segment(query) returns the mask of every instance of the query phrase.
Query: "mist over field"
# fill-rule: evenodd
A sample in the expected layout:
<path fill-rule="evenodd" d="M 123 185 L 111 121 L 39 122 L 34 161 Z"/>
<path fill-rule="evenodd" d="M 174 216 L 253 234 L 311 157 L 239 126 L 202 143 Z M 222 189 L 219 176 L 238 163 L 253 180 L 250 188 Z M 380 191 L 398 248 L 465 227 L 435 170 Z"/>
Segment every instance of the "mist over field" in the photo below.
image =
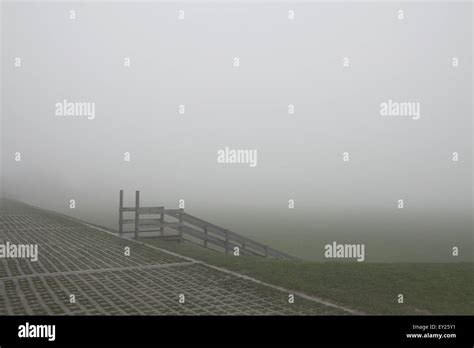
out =
<path fill-rule="evenodd" d="M 472 3 L 433 3 L 403 4 L 404 21 L 397 20 L 397 3 L 226 3 L 143 3 L 43 3 L 40 7 L 27 3 L 2 3 L 2 195 L 112 228 L 117 229 L 119 189 L 124 189 L 126 205 L 134 205 L 134 190 L 141 190 L 141 205 L 176 208 L 182 198 L 187 212 L 302 258 L 323 261 L 325 243 L 365 243 L 366 262 L 423 262 L 473 261 L 472 80 Z M 420 119 L 380 116 L 380 103 L 391 101 L 420 103 Z M 217 151 L 226 148 L 258 150 L 258 165 L 217 163 Z M 95 118 L 57 116 L 57 104 L 65 101 L 95 103 Z M 459 257 L 452 257 L 452 246 L 459 246 Z M 295 20 L 288 21 L 288 10 L 295 10 Z M 76 209 L 69 209 L 69 199 L 76 200 Z M 397 200 L 404 199 L 404 209 L 397 209 Z M 453 56 L 459 58 L 459 67 L 452 67 Z M 74 21 L 69 18 L 71 7 L 77 12 Z M 180 9 L 185 11 L 184 21 L 177 19 Z M 350 153 L 350 161 L 343 162 L 343 152 Z M 15 57 L 21 57 L 21 68 L 14 65 Z M 287 208 L 289 199 L 296 201 L 294 209 Z M 452 161 L 453 152 L 459 152 L 459 162 Z M 349 67 L 343 67 L 343 57 L 349 57 Z M 124 161 L 124 152 L 130 152 L 130 162 Z M 294 105 L 294 114 L 288 114 L 288 105 Z M 130 67 L 123 66 L 126 57 L 130 58 Z M 239 67 L 233 66 L 235 57 L 239 57 Z M 16 152 L 21 153 L 21 161 L 15 161 Z M 186 106 L 181 115 L 179 105 Z"/>

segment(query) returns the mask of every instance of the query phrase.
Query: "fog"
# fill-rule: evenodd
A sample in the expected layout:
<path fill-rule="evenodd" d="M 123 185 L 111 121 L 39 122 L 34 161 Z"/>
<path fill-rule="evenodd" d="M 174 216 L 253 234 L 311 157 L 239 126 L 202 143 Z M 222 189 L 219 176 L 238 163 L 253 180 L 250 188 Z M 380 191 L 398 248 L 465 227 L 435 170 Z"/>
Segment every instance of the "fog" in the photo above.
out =
<path fill-rule="evenodd" d="M 472 213 L 472 4 L 460 2 L 403 4 L 404 19 L 398 19 L 399 3 L 376 3 L 190 2 L 40 3 L 23 2 L 2 4 L 2 195 L 116 229 L 118 220 L 118 190 L 125 189 L 126 204 L 133 205 L 134 190 L 141 190 L 142 205 L 176 207 L 182 198 L 187 212 L 305 259 L 324 260 L 324 244 L 333 242 L 366 244 L 366 262 L 433 262 L 472 261 L 473 230 Z M 258 150 L 258 165 L 217 163 L 217 151 L 225 148 Z M 380 104 L 388 101 L 420 103 L 420 118 L 380 115 Z M 56 104 L 64 101 L 96 103 L 94 119 L 81 116 L 58 116 Z M 452 246 L 459 246 L 459 257 L 452 257 Z M 70 199 L 76 200 L 76 209 L 69 209 Z M 290 198 L 296 203 L 292 210 L 287 206 Z M 396 207 L 399 199 L 404 201 L 403 210 Z M 453 152 L 459 153 L 459 161 L 452 161 Z M 349 152 L 349 161 L 343 161 L 343 152 Z M 294 10 L 295 18 L 289 21 L 289 10 Z M 458 58 L 459 66 L 453 68 L 453 57 Z M 130 153 L 130 162 L 123 160 L 126 152 Z M 21 66 L 15 66 L 15 58 L 21 58 Z M 179 10 L 184 10 L 184 19 L 179 19 Z M 289 114 L 289 105 L 294 105 L 294 114 Z M 123 66 L 126 58 L 130 58 L 130 66 Z"/>

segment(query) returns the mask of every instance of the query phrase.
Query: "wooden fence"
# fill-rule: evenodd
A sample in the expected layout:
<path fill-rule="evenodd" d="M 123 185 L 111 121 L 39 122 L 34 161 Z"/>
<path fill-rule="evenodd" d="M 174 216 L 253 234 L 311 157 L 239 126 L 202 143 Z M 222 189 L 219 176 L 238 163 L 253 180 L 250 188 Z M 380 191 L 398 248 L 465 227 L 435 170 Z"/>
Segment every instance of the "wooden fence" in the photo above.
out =
<path fill-rule="evenodd" d="M 274 249 L 268 246 L 253 240 L 184 212 L 184 209 L 166 209 L 162 206 L 154 207 L 140 207 L 140 192 L 136 190 L 135 197 L 135 207 L 125 207 L 123 204 L 123 190 L 120 190 L 119 209 L 119 235 L 122 236 L 126 233 L 133 233 L 135 238 L 139 237 L 142 232 L 159 232 L 158 238 L 170 240 L 175 240 L 179 242 L 188 241 L 200 244 L 205 247 L 213 246 L 221 249 L 226 253 L 233 252 L 236 247 L 239 248 L 239 253 L 245 255 L 251 255 L 290 259 L 296 259 L 295 257 Z M 165 227 L 178 232 L 171 235 L 165 235 Z M 125 213 L 133 213 L 134 217 L 126 219 L 124 217 Z M 133 230 L 124 230 L 125 225 L 133 225 Z M 165 221 L 165 216 L 172 217 L 175 221 Z M 143 218 L 144 214 L 146 216 L 155 216 Z"/>

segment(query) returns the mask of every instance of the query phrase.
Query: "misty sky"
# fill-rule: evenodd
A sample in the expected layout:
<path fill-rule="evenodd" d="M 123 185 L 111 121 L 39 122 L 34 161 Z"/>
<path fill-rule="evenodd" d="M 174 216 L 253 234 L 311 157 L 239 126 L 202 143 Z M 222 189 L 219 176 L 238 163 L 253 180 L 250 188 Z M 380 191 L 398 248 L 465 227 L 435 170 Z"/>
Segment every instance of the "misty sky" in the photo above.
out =
<path fill-rule="evenodd" d="M 459 2 L 406 4 L 384 3 L 255 3 L 241 2 L 157 3 L 21 3 L 3 3 L 2 32 L 2 183 L 4 195 L 96 223 L 117 228 L 118 190 L 125 189 L 127 203 L 132 205 L 134 190 L 141 190 L 142 204 L 176 207 L 179 199 L 185 199 L 186 211 L 283 250 L 313 260 L 322 260 L 324 243 L 337 242 L 366 243 L 366 261 L 452 261 L 451 246 L 461 245 L 460 261 L 472 259 L 472 4 Z M 258 166 L 217 164 L 215 152 L 226 147 L 258 150 Z M 73 102 L 95 102 L 95 119 L 55 116 L 55 104 L 66 99 Z M 380 104 L 389 100 L 420 103 L 420 119 L 380 116 Z M 350 152 L 350 162 L 342 162 L 342 152 Z M 69 199 L 77 200 L 76 210 L 69 209 Z M 404 199 L 405 209 L 397 209 L 397 199 Z M 295 115 L 288 115 L 288 104 L 295 105 Z M 129 164 L 123 160 L 124 151 L 132 154 Z M 288 209 L 288 199 L 295 199 L 295 210 Z M 459 163 L 451 160 L 452 152 L 459 152 Z M 288 20 L 288 10 L 295 10 L 295 20 Z M 22 162 L 15 162 L 14 152 L 21 152 Z M 404 10 L 404 20 L 396 18 L 400 7 Z M 15 57 L 21 57 L 21 67 L 14 67 Z M 130 57 L 131 67 L 124 67 L 124 57 Z M 179 9 L 185 12 L 185 20 L 178 20 Z M 459 58 L 459 67 L 452 67 L 453 57 Z M 185 114 L 178 114 L 179 104 L 185 105 Z M 74 21 L 69 18 L 71 8 L 77 12 Z M 343 57 L 349 57 L 349 67 L 343 67 Z M 239 57 L 240 67 L 233 67 L 234 58 Z"/>

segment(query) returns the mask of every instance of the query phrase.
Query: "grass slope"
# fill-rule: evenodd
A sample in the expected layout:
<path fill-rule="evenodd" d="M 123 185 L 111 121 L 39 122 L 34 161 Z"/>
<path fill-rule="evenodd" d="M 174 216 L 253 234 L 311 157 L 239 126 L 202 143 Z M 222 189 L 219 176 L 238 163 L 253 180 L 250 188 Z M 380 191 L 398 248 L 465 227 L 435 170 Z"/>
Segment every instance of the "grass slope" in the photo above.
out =
<path fill-rule="evenodd" d="M 339 304 L 371 314 L 474 314 L 474 263 L 368 263 L 346 262 L 317 262 L 280 260 L 246 256 L 237 257 L 223 254 L 195 245 L 187 243 L 182 244 L 164 241 L 153 238 L 141 238 L 145 242 L 172 251 L 270 283 L 323 298 Z M 404 304 L 398 304 L 397 297 L 400 293 L 404 295 Z"/>

